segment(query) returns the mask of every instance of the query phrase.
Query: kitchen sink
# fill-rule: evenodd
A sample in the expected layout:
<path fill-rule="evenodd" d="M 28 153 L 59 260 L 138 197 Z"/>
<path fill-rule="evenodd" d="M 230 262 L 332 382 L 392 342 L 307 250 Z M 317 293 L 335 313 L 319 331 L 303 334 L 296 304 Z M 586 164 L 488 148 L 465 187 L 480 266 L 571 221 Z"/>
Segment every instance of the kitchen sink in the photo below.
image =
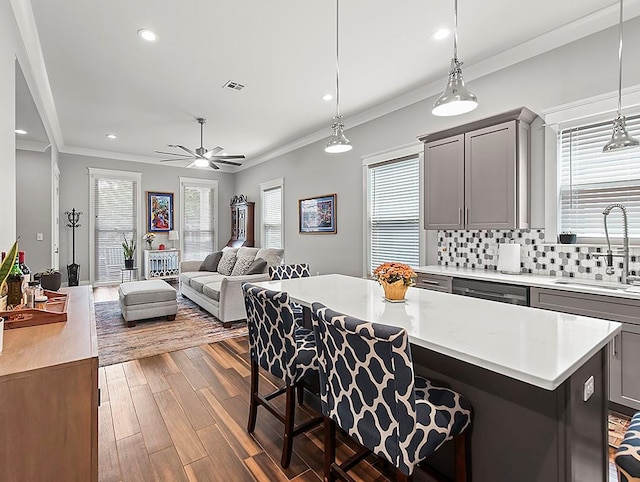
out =
<path fill-rule="evenodd" d="M 555 281 L 554 279 L 553 284 L 560 285 L 582 287 L 586 287 L 596 289 L 610 290 L 617 291 L 624 291 L 631 287 L 628 285 L 610 283 L 594 281 L 584 281 L 570 280 L 560 279 Z"/>

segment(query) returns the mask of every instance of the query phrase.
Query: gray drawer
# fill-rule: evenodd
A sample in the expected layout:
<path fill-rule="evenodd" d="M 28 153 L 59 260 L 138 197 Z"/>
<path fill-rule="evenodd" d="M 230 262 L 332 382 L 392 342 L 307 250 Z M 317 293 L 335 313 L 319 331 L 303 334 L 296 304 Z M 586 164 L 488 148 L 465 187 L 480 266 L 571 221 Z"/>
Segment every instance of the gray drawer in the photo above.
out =
<path fill-rule="evenodd" d="M 530 293 L 530 305 L 533 307 L 574 314 L 640 325 L 640 301 L 636 300 L 612 297 L 601 295 L 587 294 L 542 288 L 536 288 L 532 287 Z"/>
<path fill-rule="evenodd" d="M 452 292 L 452 277 L 440 275 L 422 273 L 418 273 L 417 276 L 416 287 L 438 291 L 450 293 Z"/>

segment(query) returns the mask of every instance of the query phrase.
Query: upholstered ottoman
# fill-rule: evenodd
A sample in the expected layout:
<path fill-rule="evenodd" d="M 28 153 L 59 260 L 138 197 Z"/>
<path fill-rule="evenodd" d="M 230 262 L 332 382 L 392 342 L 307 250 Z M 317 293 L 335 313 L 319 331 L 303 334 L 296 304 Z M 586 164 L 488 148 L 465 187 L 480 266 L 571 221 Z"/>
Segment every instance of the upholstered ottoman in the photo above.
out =
<path fill-rule="evenodd" d="M 633 417 L 622 442 L 617 451 L 615 458 L 615 462 L 617 466 L 619 478 L 619 482 L 625 482 L 640 481 L 640 411 Z"/>
<path fill-rule="evenodd" d="M 177 313 L 177 302 L 175 289 L 163 280 L 144 280 L 142 281 L 124 282 L 119 287 L 119 300 L 122 314 L 129 327 L 135 326 L 137 320 L 166 316 L 169 321 L 174 320 Z"/>

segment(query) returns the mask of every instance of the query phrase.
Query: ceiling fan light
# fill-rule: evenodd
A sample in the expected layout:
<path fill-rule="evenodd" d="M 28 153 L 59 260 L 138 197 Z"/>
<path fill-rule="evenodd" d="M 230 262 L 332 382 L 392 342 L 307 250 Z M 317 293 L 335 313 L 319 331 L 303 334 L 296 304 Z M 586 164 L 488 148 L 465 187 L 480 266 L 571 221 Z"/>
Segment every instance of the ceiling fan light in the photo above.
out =
<path fill-rule="evenodd" d="M 209 166 L 209 162 L 207 159 L 197 158 L 199 159 L 195 159 L 194 164 L 195 166 L 200 167 L 207 167 Z"/>
<path fill-rule="evenodd" d="M 334 121 L 332 126 L 333 132 L 327 143 L 325 147 L 325 152 L 330 153 L 342 153 L 351 150 L 353 146 L 351 144 L 344 134 L 344 126 L 341 122 L 341 116 L 335 116 Z"/>
<path fill-rule="evenodd" d="M 478 106 L 477 97 L 466 88 L 462 74 L 462 63 L 454 57 L 451 62 L 451 68 L 447 85 L 442 95 L 436 101 L 432 109 L 432 114 L 438 116 L 453 116 L 463 114 L 472 111 Z"/>
<path fill-rule="evenodd" d="M 603 152 L 610 152 L 622 149 L 639 146 L 640 142 L 629 134 L 626 128 L 626 120 L 624 116 L 618 116 L 613 122 L 613 130 L 611 138 L 605 145 L 603 148 Z"/>

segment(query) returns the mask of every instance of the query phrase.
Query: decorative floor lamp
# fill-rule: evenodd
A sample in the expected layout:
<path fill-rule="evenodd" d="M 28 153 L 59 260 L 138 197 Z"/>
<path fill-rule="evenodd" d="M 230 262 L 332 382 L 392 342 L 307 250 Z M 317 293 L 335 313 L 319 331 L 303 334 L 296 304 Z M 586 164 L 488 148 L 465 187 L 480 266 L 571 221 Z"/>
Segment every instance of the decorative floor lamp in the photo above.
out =
<path fill-rule="evenodd" d="M 84 213 L 80 211 L 76 211 L 74 207 L 71 212 L 65 212 L 68 218 L 67 228 L 68 227 L 72 228 L 72 264 L 67 265 L 68 277 L 68 286 L 79 286 L 79 271 L 80 265 L 75 263 L 75 229 L 82 226 L 79 223 L 80 216 Z"/>

